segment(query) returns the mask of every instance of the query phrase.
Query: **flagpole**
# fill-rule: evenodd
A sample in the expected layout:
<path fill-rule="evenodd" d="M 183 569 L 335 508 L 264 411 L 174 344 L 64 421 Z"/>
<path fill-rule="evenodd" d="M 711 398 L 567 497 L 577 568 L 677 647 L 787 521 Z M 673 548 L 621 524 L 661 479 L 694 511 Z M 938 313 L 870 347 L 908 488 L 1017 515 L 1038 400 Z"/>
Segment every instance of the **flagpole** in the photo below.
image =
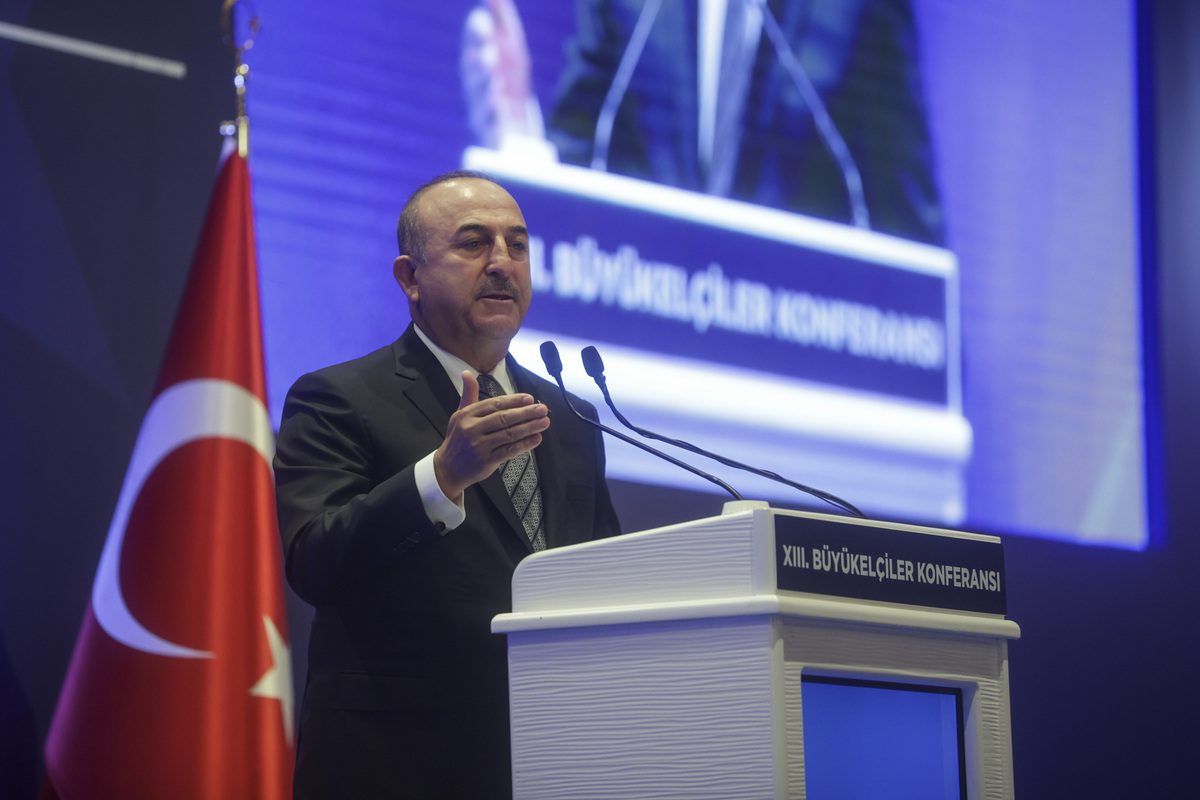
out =
<path fill-rule="evenodd" d="M 234 58 L 234 76 L 233 80 L 236 96 L 236 117 L 234 121 L 223 123 L 222 130 L 226 131 L 232 128 L 236 130 L 238 154 L 245 159 L 248 155 L 249 122 L 246 110 L 246 88 L 251 68 L 244 61 L 244 53 L 252 48 L 256 37 L 261 28 L 260 19 L 244 0 L 223 0 L 221 12 L 221 25 L 225 41 L 232 51 Z M 251 14 L 245 25 L 245 35 L 241 38 L 237 31 L 236 8 L 246 4 L 247 13 Z"/>

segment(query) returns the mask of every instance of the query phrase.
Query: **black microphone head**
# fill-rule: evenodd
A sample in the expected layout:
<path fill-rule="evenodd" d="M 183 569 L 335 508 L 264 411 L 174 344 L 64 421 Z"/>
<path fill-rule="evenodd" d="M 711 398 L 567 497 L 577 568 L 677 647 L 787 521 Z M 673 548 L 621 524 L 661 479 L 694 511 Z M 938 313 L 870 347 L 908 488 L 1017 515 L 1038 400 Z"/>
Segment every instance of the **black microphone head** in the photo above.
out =
<path fill-rule="evenodd" d="M 600 355 L 595 347 L 589 345 L 580 352 L 586 373 L 595 380 L 599 381 L 604 378 L 604 365 Z"/>
<path fill-rule="evenodd" d="M 540 352 L 545 366 L 550 375 L 556 378 L 560 378 L 563 368 L 563 366 L 559 352 L 556 346 L 553 342 L 548 340 L 542 343 L 540 347 Z"/>

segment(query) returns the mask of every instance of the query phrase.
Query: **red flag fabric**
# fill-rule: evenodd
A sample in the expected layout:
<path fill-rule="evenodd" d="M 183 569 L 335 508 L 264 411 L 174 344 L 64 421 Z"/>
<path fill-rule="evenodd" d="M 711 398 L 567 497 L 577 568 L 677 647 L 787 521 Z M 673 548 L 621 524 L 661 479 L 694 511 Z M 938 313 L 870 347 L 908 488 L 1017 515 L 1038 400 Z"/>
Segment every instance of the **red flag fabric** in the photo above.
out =
<path fill-rule="evenodd" d="M 46 792 L 62 798 L 277 798 L 291 797 L 293 709 L 292 680 L 270 459 L 274 440 L 267 410 L 249 172 L 245 158 L 231 152 L 222 165 L 153 400 L 141 427 L 103 550 L 92 593 L 50 729 L 46 749 Z"/>

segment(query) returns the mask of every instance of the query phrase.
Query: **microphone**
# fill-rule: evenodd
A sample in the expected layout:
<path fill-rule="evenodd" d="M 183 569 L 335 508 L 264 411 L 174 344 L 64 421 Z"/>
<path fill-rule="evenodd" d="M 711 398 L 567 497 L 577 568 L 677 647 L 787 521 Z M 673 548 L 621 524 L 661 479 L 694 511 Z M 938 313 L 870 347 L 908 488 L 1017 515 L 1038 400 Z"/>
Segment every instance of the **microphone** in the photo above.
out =
<path fill-rule="evenodd" d="M 762 14 L 763 26 L 777 57 L 812 114 L 816 129 L 839 167 L 849 196 L 853 223 L 857 227 L 870 230 L 871 225 L 860 173 L 856 163 L 844 139 L 838 130 L 814 85 L 793 51 L 785 33 L 765 0 L 747 0 L 750 4 L 759 8 Z"/>
<path fill-rule="evenodd" d="M 645 437 L 673 445 L 731 467 L 743 470 L 786 485 L 824 501 L 860 518 L 865 518 L 864 514 L 852 504 L 834 495 L 793 481 L 768 470 L 757 468 L 711 452 L 685 441 L 664 436 L 634 425 L 617 409 L 607 386 L 602 358 L 594 346 L 588 346 L 581 351 L 584 368 L 597 384 L 601 391 L 607 404 L 617 418 L 624 426 Z"/>
<path fill-rule="evenodd" d="M 617 111 L 627 91 L 635 68 L 640 58 L 652 27 L 662 4 L 662 0 L 648 0 L 639 15 L 634 28 L 598 114 L 593 146 L 592 169 L 606 171 L 613 127 Z"/>
<path fill-rule="evenodd" d="M 557 347 L 552 341 L 544 341 L 540 347 L 541 356 L 548 372 L 557 382 L 567 407 L 580 419 L 586 423 L 612 436 L 671 463 L 715 484 L 728 493 L 738 502 L 744 499 L 736 490 L 720 479 L 672 456 L 649 446 L 580 413 L 571 402 L 561 375 L 563 367 Z"/>

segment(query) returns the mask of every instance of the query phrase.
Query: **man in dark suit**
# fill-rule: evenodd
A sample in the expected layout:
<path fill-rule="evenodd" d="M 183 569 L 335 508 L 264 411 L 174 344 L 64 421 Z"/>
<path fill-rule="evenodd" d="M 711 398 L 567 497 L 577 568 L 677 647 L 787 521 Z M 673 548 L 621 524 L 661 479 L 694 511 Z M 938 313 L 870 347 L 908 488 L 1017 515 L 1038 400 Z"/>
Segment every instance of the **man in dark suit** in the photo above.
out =
<path fill-rule="evenodd" d="M 297 753 L 295 788 L 297 797 L 503 798 L 511 793 L 505 641 L 489 632 L 492 616 L 510 610 L 510 582 L 517 562 L 533 551 L 616 534 L 618 524 L 604 478 L 604 453 L 598 432 L 576 419 L 557 396 L 556 388 L 518 365 L 506 352 L 531 302 L 527 229 L 517 204 L 502 187 L 476 173 L 450 173 L 416 190 L 401 215 L 394 275 L 408 299 L 413 324 L 391 346 L 300 378 L 286 399 L 275 464 L 279 513 L 288 580 L 299 595 L 315 607 Z"/>

